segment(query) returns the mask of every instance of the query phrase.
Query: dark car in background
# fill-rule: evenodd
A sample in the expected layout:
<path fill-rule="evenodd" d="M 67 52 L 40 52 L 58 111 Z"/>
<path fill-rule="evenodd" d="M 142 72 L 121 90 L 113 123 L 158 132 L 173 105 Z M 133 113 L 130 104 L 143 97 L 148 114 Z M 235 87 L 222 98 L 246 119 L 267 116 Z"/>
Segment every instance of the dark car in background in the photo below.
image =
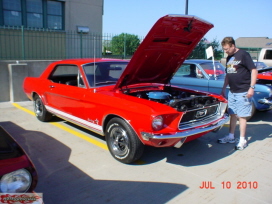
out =
<path fill-rule="evenodd" d="M 225 67 L 220 63 L 216 61 L 214 62 L 211 60 L 195 60 L 185 60 L 183 64 L 179 69 L 171 80 L 171 84 L 177 86 L 200 90 L 201 91 L 206 91 L 215 93 L 220 94 L 224 83 L 224 79 L 226 75 L 225 72 Z M 255 88 L 255 92 L 253 97 L 252 110 L 252 117 L 256 110 L 263 111 L 272 110 L 272 86 L 259 84 L 256 84 Z M 226 97 L 229 90 L 229 87 L 227 87 Z"/>

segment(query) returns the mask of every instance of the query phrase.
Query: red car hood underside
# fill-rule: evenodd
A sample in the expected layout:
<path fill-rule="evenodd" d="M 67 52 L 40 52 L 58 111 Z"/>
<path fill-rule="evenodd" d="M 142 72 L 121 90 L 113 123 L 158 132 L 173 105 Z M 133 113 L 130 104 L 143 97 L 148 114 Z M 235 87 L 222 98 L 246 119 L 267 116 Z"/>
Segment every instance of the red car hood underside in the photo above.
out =
<path fill-rule="evenodd" d="M 165 84 L 169 82 L 173 75 L 192 51 L 194 48 L 203 37 L 214 25 L 195 16 L 183 15 L 167 15 L 158 20 L 149 32 L 134 54 L 118 81 L 115 87 L 116 89 L 124 86 L 141 83 L 161 83 Z"/>

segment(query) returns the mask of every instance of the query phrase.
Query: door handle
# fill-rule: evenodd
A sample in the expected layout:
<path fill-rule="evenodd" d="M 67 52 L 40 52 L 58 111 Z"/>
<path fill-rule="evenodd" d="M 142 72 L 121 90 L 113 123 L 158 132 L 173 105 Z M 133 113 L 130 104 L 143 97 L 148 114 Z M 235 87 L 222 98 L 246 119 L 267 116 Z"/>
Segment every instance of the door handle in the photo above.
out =
<path fill-rule="evenodd" d="M 49 85 L 49 88 L 55 88 L 55 86 L 51 85 Z"/>

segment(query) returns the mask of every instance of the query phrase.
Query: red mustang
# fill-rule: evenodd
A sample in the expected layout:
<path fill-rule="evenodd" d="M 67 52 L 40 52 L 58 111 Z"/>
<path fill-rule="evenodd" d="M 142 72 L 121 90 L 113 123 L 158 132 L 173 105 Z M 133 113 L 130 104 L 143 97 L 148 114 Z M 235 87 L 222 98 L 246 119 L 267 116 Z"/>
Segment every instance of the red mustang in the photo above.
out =
<path fill-rule="evenodd" d="M 167 15 L 158 20 L 139 47 L 130 61 L 107 59 L 74 59 L 55 62 L 50 65 L 39 78 L 27 77 L 24 82 L 23 88 L 29 99 L 34 100 L 34 110 L 38 119 L 42 121 L 48 121 L 54 115 L 91 130 L 105 137 L 110 152 L 114 158 L 123 163 L 130 163 L 140 158 L 143 152 L 144 145 L 159 147 L 167 147 L 172 146 L 179 147 L 184 143 L 200 137 L 210 131 L 217 130 L 230 119 L 225 113 L 227 105 L 226 99 L 219 95 L 180 88 L 172 86 L 168 82 L 207 31 L 214 26 L 210 23 L 194 16 L 182 15 Z"/>

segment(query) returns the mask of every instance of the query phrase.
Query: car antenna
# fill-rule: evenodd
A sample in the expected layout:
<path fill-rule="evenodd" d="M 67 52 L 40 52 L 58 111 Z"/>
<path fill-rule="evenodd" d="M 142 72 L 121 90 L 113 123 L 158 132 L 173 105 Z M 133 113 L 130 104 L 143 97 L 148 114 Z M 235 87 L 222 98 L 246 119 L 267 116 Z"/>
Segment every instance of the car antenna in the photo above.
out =
<path fill-rule="evenodd" d="M 95 48 L 95 35 L 94 38 L 94 88 L 96 85 L 96 67 L 95 69 L 96 63 L 96 58 L 95 53 L 96 55 Z"/>

